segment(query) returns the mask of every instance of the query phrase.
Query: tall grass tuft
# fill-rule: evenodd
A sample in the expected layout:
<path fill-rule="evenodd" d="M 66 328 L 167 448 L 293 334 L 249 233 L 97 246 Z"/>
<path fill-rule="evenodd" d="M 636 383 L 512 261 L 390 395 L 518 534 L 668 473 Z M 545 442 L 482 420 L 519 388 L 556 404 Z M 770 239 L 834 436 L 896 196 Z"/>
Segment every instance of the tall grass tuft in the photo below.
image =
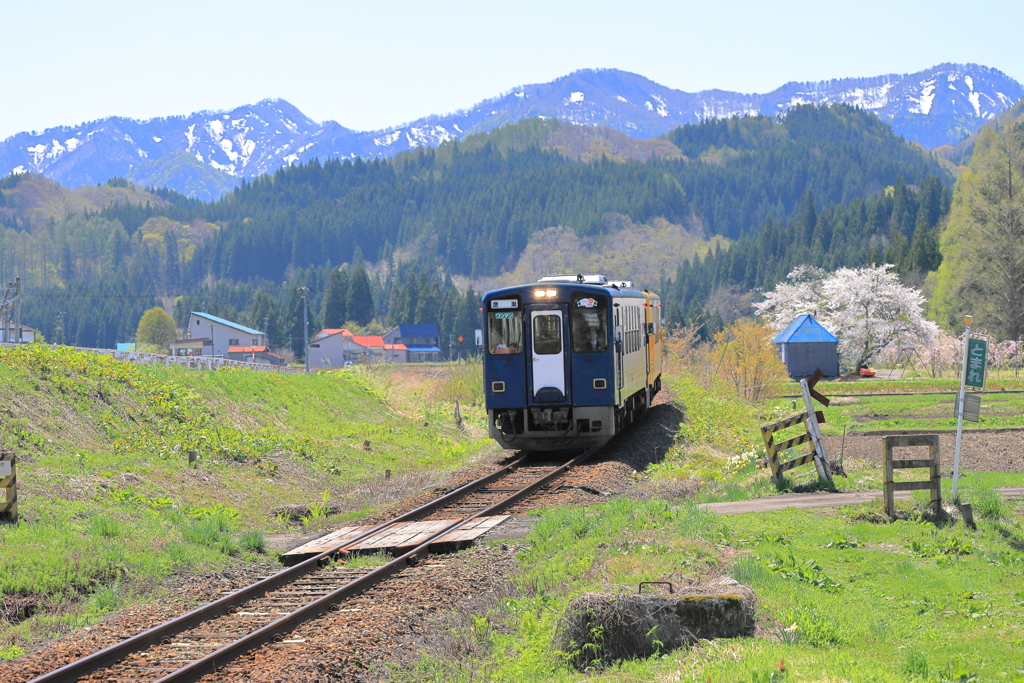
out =
<path fill-rule="evenodd" d="M 95 516 L 89 519 L 88 530 L 90 534 L 106 538 L 116 538 L 124 535 L 122 522 L 114 518 L 103 516 Z"/>
<path fill-rule="evenodd" d="M 125 597 L 119 582 L 114 582 L 113 584 L 102 586 L 93 592 L 88 601 L 86 608 L 86 613 L 91 615 L 98 616 L 112 612 L 120 608 L 125 603 Z"/>
<path fill-rule="evenodd" d="M 909 676 L 916 679 L 927 679 L 929 674 L 930 668 L 925 655 L 921 651 L 914 648 L 909 648 L 904 651 L 903 660 L 903 671 Z"/>
<path fill-rule="evenodd" d="M 258 530 L 250 530 L 243 533 L 239 539 L 239 545 L 245 551 L 260 554 L 266 554 L 267 550 L 267 545 L 265 536 Z"/>
<path fill-rule="evenodd" d="M 447 369 L 448 375 L 441 384 L 439 393 L 443 400 L 450 402 L 458 400 L 465 405 L 477 406 L 482 405 L 484 400 L 483 383 L 482 356 L 475 356 L 462 363 L 449 365 Z"/>
<path fill-rule="evenodd" d="M 976 492 L 972 506 L 979 516 L 985 519 L 997 521 L 1007 519 L 1011 516 L 1012 511 L 1010 505 L 1003 496 L 991 488 L 982 488 Z"/>

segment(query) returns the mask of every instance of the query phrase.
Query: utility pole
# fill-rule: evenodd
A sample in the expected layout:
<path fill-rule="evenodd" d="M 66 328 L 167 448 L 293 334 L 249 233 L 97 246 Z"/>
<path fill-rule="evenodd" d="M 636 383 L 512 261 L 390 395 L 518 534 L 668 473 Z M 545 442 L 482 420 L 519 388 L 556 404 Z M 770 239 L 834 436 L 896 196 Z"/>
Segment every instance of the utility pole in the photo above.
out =
<path fill-rule="evenodd" d="M 8 282 L 0 297 L 0 342 L 8 342 L 21 343 L 20 307 L 21 303 L 21 287 L 20 276 L 12 282 Z"/>
<path fill-rule="evenodd" d="M 309 374 L 309 364 L 308 351 L 309 347 L 308 332 L 308 314 L 307 295 L 310 290 L 310 288 L 302 286 L 295 290 L 301 292 L 303 303 L 303 329 L 304 351 L 305 373 Z"/>
<path fill-rule="evenodd" d="M 59 331 L 59 344 L 64 346 L 65 342 L 65 326 L 66 324 L 65 317 L 67 313 L 66 311 L 60 311 L 58 315 L 59 319 L 58 329 Z"/>

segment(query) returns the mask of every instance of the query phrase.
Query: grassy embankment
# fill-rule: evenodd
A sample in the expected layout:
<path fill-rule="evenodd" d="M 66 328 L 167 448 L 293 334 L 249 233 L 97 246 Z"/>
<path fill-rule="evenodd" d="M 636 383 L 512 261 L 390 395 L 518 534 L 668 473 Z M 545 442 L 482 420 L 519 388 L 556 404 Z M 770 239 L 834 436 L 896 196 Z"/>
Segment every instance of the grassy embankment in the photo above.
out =
<path fill-rule="evenodd" d="M 1024 505 L 1004 501 L 991 486 L 1024 483 L 1024 475 L 983 476 L 975 474 L 961 482 L 962 499 L 973 502 L 979 529 L 969 530 L 956 520 L 936 525 L 923 496 L 897 503 L 902 521 L 890 522 L 877 503 L 835 509 L 793 510 L 719 517 L 694 505 L 696 500 L 778 493 L 758 466 L 759 424 L 776 414 L 775 405 L 792 410 L 788 399 L 752 407 L 681 372 L 667 383 L 687 415 L 677 442 L 664 462 L 648 471 L 652 480 L 680 478 L 690 481 L 699 494 L 687 501 L 641 501 L 624 498 L 584 510 L 563 509 L 545 512 L 527 541 L 510 596 L 471 619 L 455 618 L 452 642 L 424 659 L 408 680 L 576 681 L 589 680 L 626 681 L 1024 681 L 1024 555 Z M 607 668 L 578 673 L 567 664 L 567 653 L 554 650 L 556 624 L 572 596 L 589 591 L 634 590 L 639 581 L 666 580 L 681 584 L 710 582 L 727 574 L 751 586 L 759 598 L 758 637 L 708 642 L 648 659 L 613 663 Z M 878 471 L 865 467 L 868 474 L 847 486 L 881 488 Z M 800 485 L 790 480 L 782 489 Z"/>
<path fill-rule="evenodd" d="M 263 532 L 321 528 L 369 513 L 431 483 L 442 473 L 490 450 L 481 438 L 482 410 L 464 405 L 467 431 L 455 430 L 445 393 L 457 393 L 469 368 L 441 372 L 417 383 L 362 370 L 307 375 L 252 372 L 248 370 L 192 371 L 180 368 L 138 367 L 91 354 L 36 345 L 0 352 L 0 381 L 7 389 L 0 401 L 0 446 L 18 454 L 20 523 L 0 526 L 0 659 L 17 656 L 33 642 L 80 626 L 154 591 L 167 576 L 214 569 L 267 552 Z M 302 512 L 299 520 L 273 511 L 287 504 Z M 187 454 L 194 449 L 201 457 L 197 467 L 189 468 Z M 391 469 L 395 476 L 384 482 L 383 470 Z"/>

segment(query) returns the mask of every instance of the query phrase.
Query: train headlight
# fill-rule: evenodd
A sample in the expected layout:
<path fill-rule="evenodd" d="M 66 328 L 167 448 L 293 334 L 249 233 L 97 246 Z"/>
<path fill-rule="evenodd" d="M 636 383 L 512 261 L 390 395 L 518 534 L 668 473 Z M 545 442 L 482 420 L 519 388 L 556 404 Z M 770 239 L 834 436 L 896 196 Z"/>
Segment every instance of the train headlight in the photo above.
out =
<path fill-rule="evenodd" d="M 545 292 L 547 297 L 555 297 L 557 294 L 556 290 L 550 289 Z"/>
<path fill-rule="evenodd" d="M 534 292 L 536 298 L 543 298 L 547 295 L 546 294 L 545 290 L 539 290 L 539 289 Z"/>

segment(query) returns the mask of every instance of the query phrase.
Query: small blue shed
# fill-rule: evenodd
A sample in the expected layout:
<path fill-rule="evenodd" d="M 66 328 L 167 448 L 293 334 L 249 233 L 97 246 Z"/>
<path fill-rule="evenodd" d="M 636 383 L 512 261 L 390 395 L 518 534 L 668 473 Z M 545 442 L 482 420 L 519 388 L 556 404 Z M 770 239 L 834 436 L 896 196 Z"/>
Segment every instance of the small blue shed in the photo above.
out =
<path fill-rule="evenodd" d="M 780 350 L 782 360 L 790 376 L 795 378 L 811 375 L 819 367 L 826 377 L 839 375 L 838 339 L 821 325 L 814 317 L 808 314 L 803 314 L 798 317 L 773 340 Z"/>

